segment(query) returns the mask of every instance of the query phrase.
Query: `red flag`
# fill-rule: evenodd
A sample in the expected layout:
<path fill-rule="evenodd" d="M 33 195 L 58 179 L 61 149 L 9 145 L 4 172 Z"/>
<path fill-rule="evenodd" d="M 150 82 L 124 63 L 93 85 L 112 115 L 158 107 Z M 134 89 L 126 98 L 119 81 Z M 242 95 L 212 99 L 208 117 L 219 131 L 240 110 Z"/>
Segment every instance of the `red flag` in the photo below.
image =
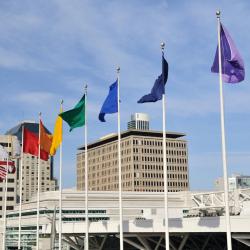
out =
<path fill-rule="evenodd" d="M 34 156 L 38 156 L 39 144 L 39 137 L 34 133 L 25 128 L 24 127 L 23 144 L 23 151 L 24 153 L 28 153 L 34 155 Z M 43 150 L 40 150 L 40 158 L 43 160 L 47 161 L 49 156 L 49 154 Z"/>

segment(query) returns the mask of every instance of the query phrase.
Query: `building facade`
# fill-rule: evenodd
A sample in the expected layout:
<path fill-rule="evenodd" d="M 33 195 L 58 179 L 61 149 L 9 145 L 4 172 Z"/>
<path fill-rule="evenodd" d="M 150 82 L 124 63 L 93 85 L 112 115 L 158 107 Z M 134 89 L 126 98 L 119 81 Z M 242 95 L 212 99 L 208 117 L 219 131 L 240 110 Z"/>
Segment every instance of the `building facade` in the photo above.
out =
<path fill-rule="evenodd" d="M 20 174 L 21 160 L 23 161 L 22 168 L 23 181 L 22 186 L 22 201 L 29 201 L 31 197 L 37 193 L 38 187 L 38 157 L 29 154 L 23 153 L 23 158 L 19 161 L 18 165 L 17 178 L 17 194 L 19 198 L 19 178 Z M 53 175 L 53 157 L 49 157 L 49 161 L 40 160 L 40 172 L 41 170 L 40 190 L 41 192 L 48 191 L 52 191 L 56 190 L 56 181 Z M 24 121 L 8 131 L 5 134 L 16 135 L 21 146 L 22 140 L 22 128 L 23 126 L 33 132 L 39 134 L 39 124 L 31 121 Z"/>
<path fill-rule="evenodd" d="M 0 183 L 0 218 L 4 217 L 3 216 L 3 212 L 5 204 L 5 196 L 6 178 L 7 180 L 7 201 L 6 208 L 7 212 L 11 211 L 13 210 L 16 203 L 17 189 L 16 185 L 17 175 L 16 171 L 15 170 L 13 171 L 9 171 L 5 180 L 1 180 Z M 9 155 L 9 161 L 13 161 L 15 166 L 14 167 L 16 170 L 16 166 L 18 162 L 19 161 L 17 157 L 15 157 L 15 149 L 14 147 L 15 143 L 19 143 L 16 136 L 12 136 L 0 135 L 0 143 L 8 153 Z"/>
<path fill-rule="evenodd" d="M 121 134 L 122 187 L 124 191 L 164 192 L 163 165 L 163 157 L 162 132 L 154 131 L 128 130 Z M 88 145 L 88 168 L 89 174 L 88 179 L 89 190 L 98 191 L 114 191 L 118 190 L 118 155 L 117 142 L 118 138 L 117 134 L 112 134 Z M 187 148 L 187 141 L 183 138 L 186 134 L 168 132 L 166 135 L 168 180 L 168 188 L 169 192 L 185 191 L 189 189 L 188 159 Z M 80 147 L 77 156 L 77 190 L 84 190 L 85 181 L 84 183 L 85 147 Z"/>

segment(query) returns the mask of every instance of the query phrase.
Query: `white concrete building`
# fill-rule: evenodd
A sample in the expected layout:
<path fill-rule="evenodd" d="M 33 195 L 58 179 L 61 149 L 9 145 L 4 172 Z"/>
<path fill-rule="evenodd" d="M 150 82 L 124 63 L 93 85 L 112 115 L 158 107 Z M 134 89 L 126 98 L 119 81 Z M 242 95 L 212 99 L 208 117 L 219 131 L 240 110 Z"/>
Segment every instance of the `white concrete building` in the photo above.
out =
<path fill-rule="evenodd" d="M 226 243 L 225 233 L 226 229 L 224 214 L 224 196 L 222 192 L 194 193 L 188 192 L 169 193 L 169 221 L 170 241 L 173 249 L 223 249 Z M 125 249 L 145 249 L 149 250 L 158 249 L 165 249 L 164 242 L 164 222 L 163 193 L 155 192 L 123 192 L 123 218 L 124 240 Z M 90 249 L 119 249 L 119 225 L 118 192 L 96 192 L 90 191 L 89 196 L 89 224 Z M 70 248 L 78 250 L 83 249 L 85 226 L 85 213 L 84 192 L 65 190 L 63 194 L 63 242 L 65 249 Z M 242 250 L 247 249 L 250 245 L 250 190 L 237 190 L 230 194 L 231 226 L 234 246 L 240 246 Z M 57 240 L 52 242 L 58 232 L 58 202 L 59 192 L 42 192 L 40 207 L 40 249 L 47 250 L 57 246 Z M 23 204 L 22 217 L 22 244 L 25 249 L 35 249 L 36 241 L 36 200 L 34 196 L 30 201 Z M 7 233 L 7 246 L 12 247 L 17 246 L 18 218 L 18 205 L 14 211 L 8 214 Z M 214 242 L 220 242 L 219 246 Z M 54 224 L 56 229 L 52 229 Z"/>

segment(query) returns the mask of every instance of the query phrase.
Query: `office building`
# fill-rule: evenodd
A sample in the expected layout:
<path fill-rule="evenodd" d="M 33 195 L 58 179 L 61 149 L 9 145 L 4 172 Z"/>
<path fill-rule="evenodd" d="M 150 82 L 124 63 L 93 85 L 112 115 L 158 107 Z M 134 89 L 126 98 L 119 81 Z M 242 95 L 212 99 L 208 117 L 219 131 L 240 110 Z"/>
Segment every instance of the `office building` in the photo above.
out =
<path fill-rule="evenodd" d="M 136 191 L 161 192 L 164 190 L 163 167 L 163 157 L 162 132 L 145 130 L 133 130 L 131 129 L 121 133 L 121 148 L 122 180 L 122 187 L 124 191 Z M 117 142 L 118 138 L 117 134 L 110 134 L 88 145 L 88 152 L 89 190 L 97 191 L 100 190 L 105 191 L 109 190 L 114 191 L 118 190 L 118 155 Z M 187 148 L 187 142 L 184 138 L 185 134 L 170 132 L 166 132 L 168 181 L 168 186 L 169 192 L 185 191 L 189 189 L 188 161 Z M 77 190 L 84 190 L 84 165 L 85 167 L 84 147 L 80 147 L 77 156 Z"/>
<path fill-rule="evenodd" d="M 127 127 L 128 129 L 145 130 L 149 130 L 149 118 L 148 114 L 142 113 L 136 113 L 131 115 L 131 120 L 128 122 Z"/>
<path fill-rule="evenodd" d="M 29 201 L 32 195 L 37 194 L 38 185 L 38 157 L 29 154 L 23 153 L 23 181 L 22 190 L 23 188 L 22 199 L 24 201 Z M 41 173 L 40 188 L 41 192 L 48 191 L 52 191 L 56 190 L 56 181 L 53 175 L 53 157 L 49 157 L 49 161 L 40 160 L 40 169 Z M 6 132 L 5 134 L 16 135 L 21 145 L 22 139 L 22 128 L 23 126 L 33 132 L 37 134 L 39 133 L 39 124 L 31 121 L 24 121 L 19 124 L 13 128 Z M 19 195 L 19 187 L 20 165 L 21 161 L 19 161 L 18 171 L 17 178 L 17 190 L 18 190 L 17 194 Z M 48 134 L 50 132 L 47 130 Z"/>

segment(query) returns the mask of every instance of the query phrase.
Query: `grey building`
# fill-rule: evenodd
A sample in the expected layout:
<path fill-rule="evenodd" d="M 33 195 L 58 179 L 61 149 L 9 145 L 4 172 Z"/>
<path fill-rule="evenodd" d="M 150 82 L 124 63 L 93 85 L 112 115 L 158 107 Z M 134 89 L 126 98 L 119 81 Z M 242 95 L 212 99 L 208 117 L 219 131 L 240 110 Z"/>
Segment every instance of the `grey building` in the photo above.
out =
<path fill-rule="evenodd" d="M 17 194 L 19 194 L 19 184 L 20 168 L 21 160 L 23 161 L 23 180 L 22 191 L 23 189 L 22 198 L 23 201 L 29 201 L 32 195 L 37 194 L 38 184 L 38 157 L 28 154 L 24 153 L 22 158 L 19 162 L 17 172 Z M 57 183 L 53 173 L 53 157 L 49 157 L 48 161 L 41 160 L 41 173 L 40 188 L 41 192 L 48 191 L 52 191 L 56 190 Z M 21 145 L 22 139 L 22 128 L 23 126 L 33 132 L 37 134 L 39 133 L 39 124 L 31 121 L 23 121 L 13 128 L 6 132 L 6 135 L 16 135 Z M 49 134 L 50 132 L 47 130 Z"/>

